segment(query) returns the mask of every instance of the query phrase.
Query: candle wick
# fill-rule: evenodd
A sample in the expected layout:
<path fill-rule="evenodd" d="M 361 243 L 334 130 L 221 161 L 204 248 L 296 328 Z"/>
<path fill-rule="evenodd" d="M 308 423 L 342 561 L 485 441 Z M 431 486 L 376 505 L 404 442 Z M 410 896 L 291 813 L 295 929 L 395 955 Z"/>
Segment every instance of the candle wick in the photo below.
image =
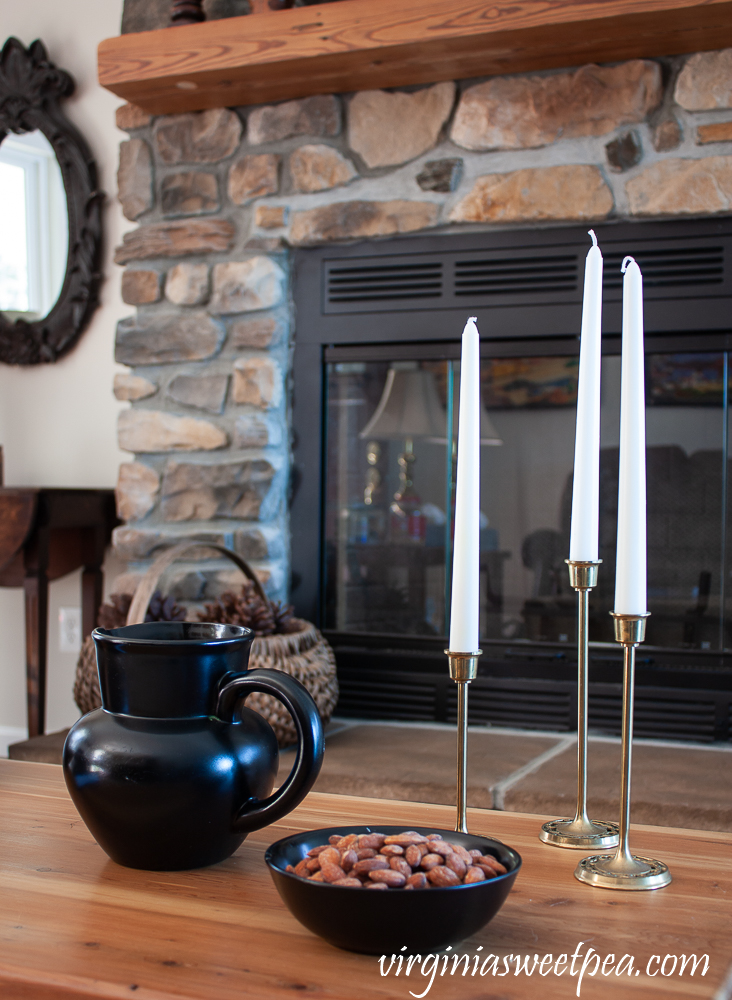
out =
<path fill-rule="evenodd" d="M 469 316 L 468 322 L 477 322 L 477 316 L 471 316 L 470 318 Z"/>
<path fill-rule="evenodd" d="M 595 230 L 589 230 L 587 234 L 591 236 L 592 240 L 594 246 L 598 246 L 598 243 L 596 235 L 594 231 Z"/>
<path fill-rule="evenodd" d="M 621 273 L 625 273 L 629 263 L 636 263 L 634 258 L 631 256 L 626 256 L 622 263 L 621 269 Z"/>

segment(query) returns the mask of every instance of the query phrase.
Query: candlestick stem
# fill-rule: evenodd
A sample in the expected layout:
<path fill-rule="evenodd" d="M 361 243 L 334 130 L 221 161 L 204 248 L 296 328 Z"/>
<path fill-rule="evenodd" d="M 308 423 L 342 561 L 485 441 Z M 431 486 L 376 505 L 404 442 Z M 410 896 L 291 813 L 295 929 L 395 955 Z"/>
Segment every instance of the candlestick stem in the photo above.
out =
<path fill-rule="evenodd" d="M 619 842 L 614 855 L 596 855 L 582 859 L 575 871 L 575 876 L 579 881 L 598 887 L 627 890 L 648 890 L 662 887 L 671 883 L 671 875 L 666 865 L 658 860 L 632 855 L 629 843 L 632 750 L 634 695 L 635 649 L 644 638 L 647 614 L 624 614 L 613 612 L 616 641 L 624 645 L 624 659 L 622 737 L 621 799 Z"/>
<path fill-rule="evenodd" d="M 458 709 L 457 732 L 457 775 L 456 798 L 457 810 L 455 832 L 468 833 L 467 822 L 467 738 L 468 716 L 468 685 L 477 675 L 478 659 L 483 650 L 478 650 L 472 653 L 460 653 L 444 650 L 449 659 L 450 676 L 457 685 L 457 705 Z"/>
<path fill-rule="evenodd" d="M 542 842 L 562 848 L 581 849 L 615 846 L 618 842 L 618 828 L 617 824 L 590 820 L 587 814 L 588 683 L 589 644 L 588 629 L 589 603 L 589 591 L 596 586 L 600 561 L 569 560 L 567 562 L 571 585 L 578 593 L 578 681 L 577 804 L 574 819 L 556 819 L 543 824 L 539 836 Z"/>

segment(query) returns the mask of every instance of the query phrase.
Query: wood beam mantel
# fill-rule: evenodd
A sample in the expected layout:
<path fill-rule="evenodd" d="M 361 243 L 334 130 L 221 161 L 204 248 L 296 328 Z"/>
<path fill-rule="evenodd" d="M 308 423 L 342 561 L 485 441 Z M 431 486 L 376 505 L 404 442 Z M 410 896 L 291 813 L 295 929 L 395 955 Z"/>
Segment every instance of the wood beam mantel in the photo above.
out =
<path fill-rule="evenodd" d="M 112 92 L 154 114 L 269 102 L 321 93 L 335 93 L 561 67 L 717 49 L 732 45 L 732 0 L 349 0 L 342 2 L 232 18 L 120 36 L 103 41 L 99 47 L 99 81 Z"/>

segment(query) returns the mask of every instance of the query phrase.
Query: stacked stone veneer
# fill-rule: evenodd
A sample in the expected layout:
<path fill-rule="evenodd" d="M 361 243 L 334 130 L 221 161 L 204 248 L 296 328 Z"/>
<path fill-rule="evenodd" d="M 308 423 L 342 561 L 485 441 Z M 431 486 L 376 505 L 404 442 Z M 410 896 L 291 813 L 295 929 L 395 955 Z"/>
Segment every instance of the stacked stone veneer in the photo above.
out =
<path fill-rule="evenodd" d="M 124 300 L 138 312 L 118 325 L 116 359 L 132 370 L 114 381 L 116 397 L 131 401 L 119 421 L 119 445 L 135 457 L 120 468 L 117 504 L 126 525 L 115 530 L 115 550 L 130 563 L 130 574 L 117 586 L 130 587 L 160 543 L 190 537 L 226 542 L 251 561 L 272 593 L 284 597 L 288 584 L 288 372 L 295 325 L 289 302 L 288 247 L 431 231 L 597 221 L 617 217 L 664 217 L 726 213 L 732 209 L 732 49 L 678 59 L 641 61 L 543 74 L 500 77 L 461 85 L 445 82 L 417 90 L 364 92 L 342 97 L 328 95 L 254 108 L 222 109 L 152 119 L 131 105 L 120 109 L 117 123 L 131 135 L 120 147 L 119 197 L 126 216 L 140 223 L 117 250 Z M 201 551 L 201 558 L 179 568 L 169 590 L 193 602 L 220 591 L 235 575 Z"/>

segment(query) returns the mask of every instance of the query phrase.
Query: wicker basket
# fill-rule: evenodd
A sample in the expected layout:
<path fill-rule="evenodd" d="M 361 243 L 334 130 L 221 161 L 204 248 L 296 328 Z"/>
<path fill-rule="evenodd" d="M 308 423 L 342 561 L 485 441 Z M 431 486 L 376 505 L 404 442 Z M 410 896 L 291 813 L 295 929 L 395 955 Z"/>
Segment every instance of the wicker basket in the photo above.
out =
<path fill-rule="evenodd" d="M 301 682 L 314 699 L 324 726 L 329 721 L 338 699 L 338 687 L 335 661 L 332 649 L 314 625 L 301 619 L 294 619 L 301 629 L 296 632 L 255 637 L 252 644 L 249 662 L 249 669 L 264 668 L 281 670 Z M 138 585 L 127 618 L 127 625 L 144 621 L 148 605 L 163 572 L 178 558 L 196 549 L 215 549 L 235 563 L 252 582 L 260 596 L 267 600 L 263 590 L 252 569 L 236 554 L 222 546 L 197 542 L 180 544 L 165 550 L 153 563 Z M 93 639 L 89 635 L 84 641 L 77 665 L 73 694 L 80 711 L 86 713 L 102 706 Z M 295 727 L 289 714 L 281 703 L 270 695 L 255 693 L 247 698 L 245 704 L 267 720 L 275 732 L 280 748 L 296 743 L 297 737 Z"/>

